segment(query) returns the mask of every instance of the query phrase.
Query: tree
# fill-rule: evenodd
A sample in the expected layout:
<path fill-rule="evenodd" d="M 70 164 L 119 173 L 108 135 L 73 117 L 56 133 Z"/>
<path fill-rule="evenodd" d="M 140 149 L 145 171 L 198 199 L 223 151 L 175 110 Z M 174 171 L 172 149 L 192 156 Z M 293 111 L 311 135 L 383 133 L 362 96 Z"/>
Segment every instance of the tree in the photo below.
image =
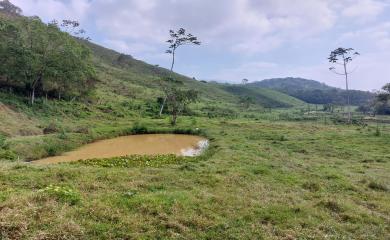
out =
<path fill-rule="evenodd" d="M 180 114 L 181 114 L 188 104 L 197 101 L 198 97 L 198 92 L 194 90 L 182 90 L 177 88 L 173 88 L 167 99 L 167 104 L 169 109 L 170 109 L 172 117 L 172 122 L 171 120 L 172 125 L 176 125 L 177 119 Z"/>
<path fill-rule="evenodd" d="M 252 97 L 248 96 L 242 96 L 244 97 L 240 97 L 240 102 L 246 110 L 247 109 L 251 106 L 250 105 L 254 103 L 254 101 Z"/>
<path fill-rule="evenodd" d="M 374 104 L 375 112 L 379 114 L 390 114 L 390 83 L 388 83 L 381 89 L 384 91 L 379 92 L 376 97 Z"/>
<path fill-rule="evenodd" d="M 0 1 L 0 12 L 4 12 L 8 14 L 15 15 L 20 15 L 22 12 L 22 10 L 18 7 L 14 5 L 8 0 L 2 0 L 4 1 Z"/>
<path fill-rule="evenodd" d="M 361 55 L 357 52 L 353 53 L 354 49 L 352 48 L 341 48 L 341 47 L 332 51 L 328 59 L 330 63 L 341 65 L 343 69 L 343 72 L 338 72 L 335 66 L 329 68 L 329 70 L 335 73 L 336 74 L 341 75 L 345 77 L 346 87 L 347 96 L 348 118 L 348 122 L 351 123 L 350 99 L 348 77 L 351 72 L 348 72 L 348 64 L 351 63 L 356 56 Z"/>
<path fill-rule="evenodd" d="M 383 89 L 386 95 L 387 94 L 389 97 L 390 93 L 390 83 L 387 83 L 386 85 L 382 87 L 382 91 Z"/>
<path fill-rule="evenodd" d="M 91 40 L 91 38 L 87 36 L 86 38 L 85 36 L 86 32 L 84 29 L 80 28 L 80 24 L 78 21 L 66 19 L 67 20 L 62 20 L 62 22 L 60 26 L 62 31 L 63 31 L 79 39 L 89 41 Z M 58 22 L 55 20 L 52 22 L 58 26 Z"/>
<path fill-rule="evenodd" d="M 28 18 L 19 18 L 15 20 L 9 21 L 2 19 L 0 26 L 0 76 L 5 76 L 8 85 L 25 89 L 24 92 L 28 93 L 30 103 L 34 104 L 37 95 L 50 92 L 58 94 L 59 99 L 64 94 L 74 97 L 83 94 L 90 89 L 93 85 L 95 75 L 90 50 L 67 33 L 60 31 L 57 20 L 45 25 L 38 17 L 32 17 Z"/>
<path fill-rule="evenodd" d="M 21 37 L 21 33 L 16 25 L 10 22 L 6 21 L 0 21 L 0 80 L 2 80 L 2 85 L 8 86 L 10 85 L 22 87 L 23 83 L 24 74 L 16 67 L 24 64 L 22 51 L 20 47 L 21 43 L 20 39 Z"/>
<path fill-rule="evenodd" d="M 169 32 L 170 36 L 170 39 L 166 42 L 169 43 L 169 47 L 166 51 L 166 53 L 170 54 L 172 57 L 170 72 L 170 77 L 172 77 L 173 70 L 175 62 L 175 59 L 176 53 L 179 47 L 185 45 L 200 45 L 201 43 L 196 37 L 189 33 L 186 33 L 186 30 L 183 28 L 181 28 L 175 32 L 174 30 L 170 30 Z M 160 109 L 159 115 L 161 116 L 162 113 L 167 99 L 168 97 L 167 92 L 171 91 L 164 86 L 166 85 L 163 85 L 163 91 L 165 92 L 165 96 Z"/>
<path fill-rule="evenodd" d="M 242 80 L 242 85 L 244 85 L 248 84 L 249 80 L 245 78 Z"/>

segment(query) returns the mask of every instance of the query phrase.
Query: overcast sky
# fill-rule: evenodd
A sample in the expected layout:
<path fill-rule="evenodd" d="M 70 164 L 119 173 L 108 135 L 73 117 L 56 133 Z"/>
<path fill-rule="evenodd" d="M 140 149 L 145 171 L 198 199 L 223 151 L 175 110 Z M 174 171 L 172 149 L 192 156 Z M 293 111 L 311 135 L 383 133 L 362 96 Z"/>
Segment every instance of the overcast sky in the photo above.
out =
<path fill-rule="evenodd" d="M 72 19 L 79 20 L 94 42 L 133 56 L 138 59 L 168 68 L 170 63 L 169 55 L 165 54 L 167 37 L 169 29 L 185 28 L 202 40 L 202 46 L 186 47 L 179 50 L 175 71 L 200 79 L 237 83 L 246 78 L 253 81 L 277 77 L 300 77 L 317 80 L 338 87 L 344 87 L 343 77 L 329 73 L 327 59 L 330 51 L 338 47 L 351 47 L 362 54 L 350 68 L 354 71 L 351 77 L 351 87 L 355 89 L 369 90 L 378 89 L 390 80 L 390 0 L 10 0 L 16 5 L 20 6 L 26 15 L 38 15 L 46 22 L 53 19 Z"/>

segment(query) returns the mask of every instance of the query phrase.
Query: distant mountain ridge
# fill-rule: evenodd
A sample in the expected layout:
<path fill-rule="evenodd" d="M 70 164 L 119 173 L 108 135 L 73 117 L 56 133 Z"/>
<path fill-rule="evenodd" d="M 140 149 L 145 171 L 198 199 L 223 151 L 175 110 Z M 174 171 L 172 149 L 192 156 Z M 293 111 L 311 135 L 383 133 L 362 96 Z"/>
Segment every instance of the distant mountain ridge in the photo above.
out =
<path fill-rule="evenodd" d="M 314 104 L 333 104 L 342 105 L 346 104 L 346 97 L 347 99 L 346 91 L 340 88 L 332 87 L 314 80 L 310 80 L 302 78 L 295 78 L 290 77 L 286 78 L 280 78 L 268 79 L 261 81 L 259 81 L 248 84 L 249 86 L 259 88 L 266 88 L 282 92 L 306 102 Z M 350 90 L 351 105 L 363 105 L 371 101 L 375 96 L 373 93 L 366 91 L 354 90 Z"/>

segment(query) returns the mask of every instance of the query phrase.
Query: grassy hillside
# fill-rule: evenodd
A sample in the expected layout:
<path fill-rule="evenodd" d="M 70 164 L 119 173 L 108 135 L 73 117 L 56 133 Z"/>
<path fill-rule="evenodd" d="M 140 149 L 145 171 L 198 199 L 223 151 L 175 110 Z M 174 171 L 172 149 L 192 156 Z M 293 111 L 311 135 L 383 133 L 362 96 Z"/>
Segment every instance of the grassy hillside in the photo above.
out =
<path fill-rule="evenodd" d="M 304 104 L 304 102 L 299 100 L 296 98 L 287 95 L 280 92 L 264 88 L 251 88 L 247 86 L 235 85 L 226 85 L 221 87 L 228 92 L 237 96 L 244 97 L 251 97 L 254 101 L 254 103 L 268 108 L 284 108 L 300 106 Z"/>
<path fill-rule="evenodd" d="M 168 70 L 157 66 L 153 66 L 135 59 L 128 55 L 124 55 L 91 43 L 87 43 L 91 48 L 96 56 L 96 60 L 99 64 L 99 68 L 102 78 L 103 88 L 107 89 L 122 95 L 128 96 L 134 94 L 148 98 L 152 98 L 159 95 L 159 86 L 158 82 L 161 77 L 171 74 Z M 247 95 L 255 98 L 257 107 L 291 107 L 302 103 L 303 102 L 276 91 L 270 91 L 266 89 L 252 90 L 236 86 L 226 86 L 222 84 L 209 83 L 197 81 L 182 75 L 174 74 L 175 78 L 179 79 L 184 82 L 185 87 L 198 90 L 201 94 L 203 105 L 213 104 L 218 105 L 223 103 L 232 106 L 238 104 L 240 96 Z M 150 95 L 146 92 L 148 87 Z M 116 89 L 122 89 L 118 93 Z"/>
<path fill-rule="evenodd" d="M 278 91 L 282 92 L 306 102 L 314 104 L 328 104 L 345 105 L 347 96 L 345 90 L 328 86 L 328 85 L 313 80 L 309 80 L 300 78 L 277 78 L 273 79 L 269 79 L 257 82 L 250 83 L 249 86 L 255 87 L 272 89 Z M 372 93 L 365 91 L 354 90 L 350 90 L 349 94 L 350 94 L 351 105 L 364 105 L 368 103 L 374 99 L 375 95 Z"/>

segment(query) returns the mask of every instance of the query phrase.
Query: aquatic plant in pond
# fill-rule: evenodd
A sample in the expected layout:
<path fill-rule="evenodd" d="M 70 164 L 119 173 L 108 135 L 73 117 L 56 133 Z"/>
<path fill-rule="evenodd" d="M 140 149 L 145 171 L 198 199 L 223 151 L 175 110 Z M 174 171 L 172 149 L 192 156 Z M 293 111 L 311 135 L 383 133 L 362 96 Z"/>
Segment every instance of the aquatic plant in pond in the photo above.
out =
<path fill-rule="evenodd" d="M 118 157 L 99 159 L 84 160 L 80 160 L 76 162 L 72 162 L 72 164 L 79 164 L 91 166 L 106 167 L 119 167 L 123 168 L 138 167 L 159 167 L 164 165 L 171 164 L 179 163 L 192 160 L 188 157 L 177 156 L 173 154 L 169 154 L 167 155 L 155 155 L 151 156 L 143 155 L 131 155 L 122 157 Z"/>

